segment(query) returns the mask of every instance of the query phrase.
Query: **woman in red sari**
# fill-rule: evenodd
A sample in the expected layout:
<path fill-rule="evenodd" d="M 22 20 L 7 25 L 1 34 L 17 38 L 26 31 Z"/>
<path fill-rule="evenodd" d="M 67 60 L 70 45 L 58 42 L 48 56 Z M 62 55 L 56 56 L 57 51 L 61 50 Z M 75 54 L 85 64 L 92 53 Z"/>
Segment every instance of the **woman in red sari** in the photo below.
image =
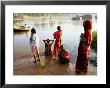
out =
<path fill-rule="evenodd" d="M 58 26 L 57 29 L 59 31 L 54 32 L 54 34 L 53 35 L 55 40 L 53 53 L 53 58 L 57 58 L 55 57 L 57 56 L 61 45 L 61 41 L 62 31 L 60 26 Z"/>
<path fill-rule="evenodd" d="M 81 33 L 79 46 L 78 49 L 78 55 L 76 63 L 76 67 L 75 68 L 76 72 L 87 72 L 88 68 L 88 62 L 90 51 L 90 47 L 92 39 L 92 22 L 89 20 L 87 20 L 83 22 L 84 32 L 85 33 Z"/>

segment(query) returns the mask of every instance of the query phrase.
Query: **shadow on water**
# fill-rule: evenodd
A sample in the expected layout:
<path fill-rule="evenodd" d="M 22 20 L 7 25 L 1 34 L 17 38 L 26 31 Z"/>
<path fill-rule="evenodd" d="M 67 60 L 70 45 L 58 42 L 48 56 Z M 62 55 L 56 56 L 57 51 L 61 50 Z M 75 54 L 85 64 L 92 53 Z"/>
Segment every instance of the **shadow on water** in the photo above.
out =
<path fill-rule="evenodd" d="M 28 34 L 29 31 L 22 31 L 18 32 L 14 32 L 14 35 L 17 35 Z"/>

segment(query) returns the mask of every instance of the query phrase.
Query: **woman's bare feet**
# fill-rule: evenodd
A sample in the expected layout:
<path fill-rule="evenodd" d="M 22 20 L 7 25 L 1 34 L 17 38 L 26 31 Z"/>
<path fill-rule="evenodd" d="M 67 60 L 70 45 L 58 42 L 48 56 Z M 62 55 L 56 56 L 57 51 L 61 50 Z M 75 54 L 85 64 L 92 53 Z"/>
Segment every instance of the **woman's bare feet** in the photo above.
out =
<path fill-rule="evenodd" d="M 37 59 L 37 61 L 40 61 L 40 59 Z"/>
<path fill-rule="evenodd" d="M 33 61 L 33 63 L 38 63 L 35 61 L 37 60 Z"/>

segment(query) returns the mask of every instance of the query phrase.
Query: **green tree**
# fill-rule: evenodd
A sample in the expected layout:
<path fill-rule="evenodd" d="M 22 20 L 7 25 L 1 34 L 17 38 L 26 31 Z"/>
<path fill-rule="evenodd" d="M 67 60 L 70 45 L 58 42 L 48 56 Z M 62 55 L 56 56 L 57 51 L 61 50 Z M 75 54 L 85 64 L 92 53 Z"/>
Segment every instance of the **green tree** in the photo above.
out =
<path fill-rule="evenodd" d="M 97 33 L 98 32 L 94 31 L 92 33 L 92 39 L 91 48 L 92 50 L 97 51 Z"/>

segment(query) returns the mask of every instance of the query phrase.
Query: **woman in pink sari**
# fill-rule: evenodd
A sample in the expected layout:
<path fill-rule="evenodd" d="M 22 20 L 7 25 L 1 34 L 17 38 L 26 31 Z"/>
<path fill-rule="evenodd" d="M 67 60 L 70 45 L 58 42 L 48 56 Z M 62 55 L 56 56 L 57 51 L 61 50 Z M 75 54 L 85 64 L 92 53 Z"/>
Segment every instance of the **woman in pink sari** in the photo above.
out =
<path fill-rule="evenodd" d="M 75 68 L 76 72 L 87 72 L 88 68 L 88 62 L 90 51 L 90 47 L 92 39 L 92 22 L 89 20 L 87 20 L 83 22 L 84 32 L 85 33 L 81 33 L 79 46 L 78 49 L 78 55 Z"/>
<path fill-rule="evenodd" d="M 54 32 L 54 34 L 53 35 L 55 40 L 53 53 L 53 58 L 57 58 L 55 57 L 57 56 L 61 45 L 61 41 L 62 31 L 60 26 L 58 26 L 57 29 L 59 31 Z"/>

